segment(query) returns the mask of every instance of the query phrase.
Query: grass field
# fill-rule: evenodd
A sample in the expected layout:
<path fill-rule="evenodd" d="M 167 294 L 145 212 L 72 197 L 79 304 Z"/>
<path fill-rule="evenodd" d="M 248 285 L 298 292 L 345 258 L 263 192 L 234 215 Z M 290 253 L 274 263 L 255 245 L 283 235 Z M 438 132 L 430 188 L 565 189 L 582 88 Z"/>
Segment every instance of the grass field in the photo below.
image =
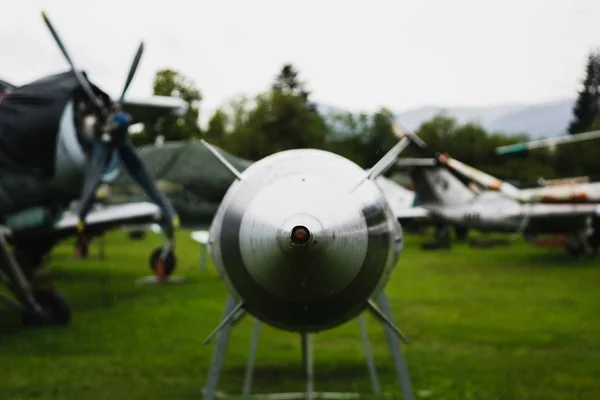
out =
<path fill-rule="evenodd" d="M 518 243 L 509 248 L 474 250 L 458 244 L 451 251 L 423 252 L 417 247 L 422 238 L 410 237 L 387 290 L 398 325 L 414 342 L 404 349 L 417 399 L 503 400 L 599 399 L 600 391 L 600 260 L 572 260 L 560 249 L 541 249 Z M 143 241 L 130 241 L 121 231 L 106 237 L 106 260 L 96 260 L 96 248 L 92 246 L 90 260 L 74 261 L 71 241 L 57 248 L 49 264 L 57 285 L 74 308 L 73 324 L 66 328 L 23 329 L 16 313 L 0 305 L 0 400 L 31 399 L 200 399 L 213 347 L 201 343 L 220 320 L 225 298 L 225 289 L 211 265 L 206 273 L 199 272 L 199 249 L 186 232 L 180 232 L 178 274 L 191 278 L 188 283 L 177 286 L 135 286 L 135 279 L 148 273 L 147 259 L 150 251 L 159 243 L 159 237 L 151 235 Z M 314 337 L 316 391 L 370 391 L 358 327 L 355 321 Z M 257 359 L 253 392 L 302 391 L 299 336 L 263 326 Z M 240 393 L 253 320 L 248 317 L 234 330 L 219 389 L 231 393 Z M 369 317 L 368 324 L 383 389 L 400 397 L 382 327 Z"/>

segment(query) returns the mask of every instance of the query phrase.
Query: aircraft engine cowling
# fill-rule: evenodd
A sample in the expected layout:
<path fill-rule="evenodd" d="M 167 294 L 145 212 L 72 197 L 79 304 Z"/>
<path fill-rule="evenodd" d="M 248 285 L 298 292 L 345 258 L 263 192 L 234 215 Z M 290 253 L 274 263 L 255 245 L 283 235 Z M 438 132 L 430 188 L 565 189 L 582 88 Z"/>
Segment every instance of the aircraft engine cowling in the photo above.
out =
<path fill-rule="evenodd" d="M 365 307 L 367 302 L 383 289 L 403 247 L 403 232 L 379 188 L 372 180 L 363 180 L 367 173 L 356 164 L 338 155 L 320 150 L 301 149 L 281 152 L 265 158 L 253 164 L 241 174 L 241 179 L 234 182 L 223 199 L 210 227 L 208 249 L 231 295 L 243 303 L 243 308 L 255 317 L 275 327 L 295 332 L 314 332 L 335 327 L 357 316 Z"/>

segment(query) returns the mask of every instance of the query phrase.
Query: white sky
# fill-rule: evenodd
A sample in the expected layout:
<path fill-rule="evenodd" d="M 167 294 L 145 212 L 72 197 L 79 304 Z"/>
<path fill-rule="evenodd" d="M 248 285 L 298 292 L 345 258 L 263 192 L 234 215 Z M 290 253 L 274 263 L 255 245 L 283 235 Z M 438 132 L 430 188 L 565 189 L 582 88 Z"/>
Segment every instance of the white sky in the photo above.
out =
<path fill-rule="evenodd" d="M 589 50 L 600 45 L 600 0 L 319 0 L 288 1 L 284 0 L 118 0 L 29 0 L 0 2 L 0 77 L 18 85 L 50 73 L 65 71 L 68 67 L 41 18 L 41 9 L 45 9 L 76 64 L 87 71 L 91 81 L 117 97 L 140 39 L 145 41 L 145 54 L 128 94 L 138 96 L 150 95 L 154 73 L 162 67 L 172 67 L 195 81 L 202 92 L 201 119 L 205 121 L 213 110 L 239 94 L 254 95 L 267 88 L 284 63 L 291 62 L 297 67 L 316 101 L 354 111 L 371 111 L 382 105 L 399 111 L 426 105 L 447 106 L 484 106 L 508 103 L 535 103 L 575 96 Z"/>

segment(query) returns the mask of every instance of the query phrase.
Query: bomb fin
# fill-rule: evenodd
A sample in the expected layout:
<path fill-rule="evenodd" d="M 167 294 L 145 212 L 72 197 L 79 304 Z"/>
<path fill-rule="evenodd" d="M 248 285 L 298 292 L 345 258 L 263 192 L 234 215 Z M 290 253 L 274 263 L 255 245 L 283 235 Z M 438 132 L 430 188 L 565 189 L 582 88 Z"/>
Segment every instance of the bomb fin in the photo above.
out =
<path fill-rule="evenodd" d="M 216 328 L 213 330 L 203 342 L 203 344 L 209 344 L 215 336 L 219 334 L 221 330 L 229 324 L 233 324 L 238 320 L 245 314 L 245 310 L 243 309 L 244 303 L 240 302 L 228 315 L 226 315 Z"/>
<path fill-rule="evenodd" d="M 372 300 L 367 300 L 367 306 L 374 316 L 379 320 L 390 328 L 396 335 L 400 340 L 406 344 L 410 344 L 411 343 L 410 339 L 403 334 L 395 325 L 376 305 Z"/>

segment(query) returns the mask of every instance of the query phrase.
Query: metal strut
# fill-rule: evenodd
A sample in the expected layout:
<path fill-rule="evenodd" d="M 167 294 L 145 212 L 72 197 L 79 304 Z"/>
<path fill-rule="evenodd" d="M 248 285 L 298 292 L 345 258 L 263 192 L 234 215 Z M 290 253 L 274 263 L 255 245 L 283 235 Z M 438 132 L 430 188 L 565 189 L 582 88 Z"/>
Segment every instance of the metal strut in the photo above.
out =
<path fill-rule="evenodd" d="M 394 325 L 388 300 L 384 291 L 378 298 L 379 308 L 372 302 L 377 318 L 384 323 L 385 332 L 399 383 L 405 400 L 414 400 L 411 383 L 407 367 L 398 338 L 406 339 Z M 215 331 L 220 332 L 218 341 L 215 346 L 208 376 L 204 391 L 204 399 L 213 400 L 217 395 L 217 386 L 231 331 L 236 321 L 236 316 L 242 316 L 244 311 L 239 304 L 236 306 L 234 299 L 228 294 L 222 322 Z M 313 399 L 317 397 L 355 399 L 361 395 L 354 393 L 314 393 L 314 385 L 312 335 L 307 333 L 301 333 L 301 339 L 303 370 L 306 381 L 305 393 L 294 393 L 259 395 L 251 396 L 255 398 L 264 398 L 269 400 L 282 399 Z M 241 397 L 250 398 L 251 389 L 261 324 L 260 320 L 256 320 L 251 338 L 247 364 Z M 375 361 L 372 353 L 365 320 L 364 314 L 357 318 L 364 348 L 366 360 L 374 395 L 380 395 L 381 391 L 375 366 Z"/>
<path fill-rule="evenodd" d="M 20 308 L 30 311 L 42 318 L 48 317 L 43 309 L 36 301 L 30 284 L 17 261 L 9 250 L 5 235 L 5 232 L 0 232 L 0 262 L 5 268 L 6 273 L 2 274 L 2 278 L 14 293 L 20 302 Z M 9 298 L 4 298 L 8 302 L 14 305 L 15 301 Z"/>

